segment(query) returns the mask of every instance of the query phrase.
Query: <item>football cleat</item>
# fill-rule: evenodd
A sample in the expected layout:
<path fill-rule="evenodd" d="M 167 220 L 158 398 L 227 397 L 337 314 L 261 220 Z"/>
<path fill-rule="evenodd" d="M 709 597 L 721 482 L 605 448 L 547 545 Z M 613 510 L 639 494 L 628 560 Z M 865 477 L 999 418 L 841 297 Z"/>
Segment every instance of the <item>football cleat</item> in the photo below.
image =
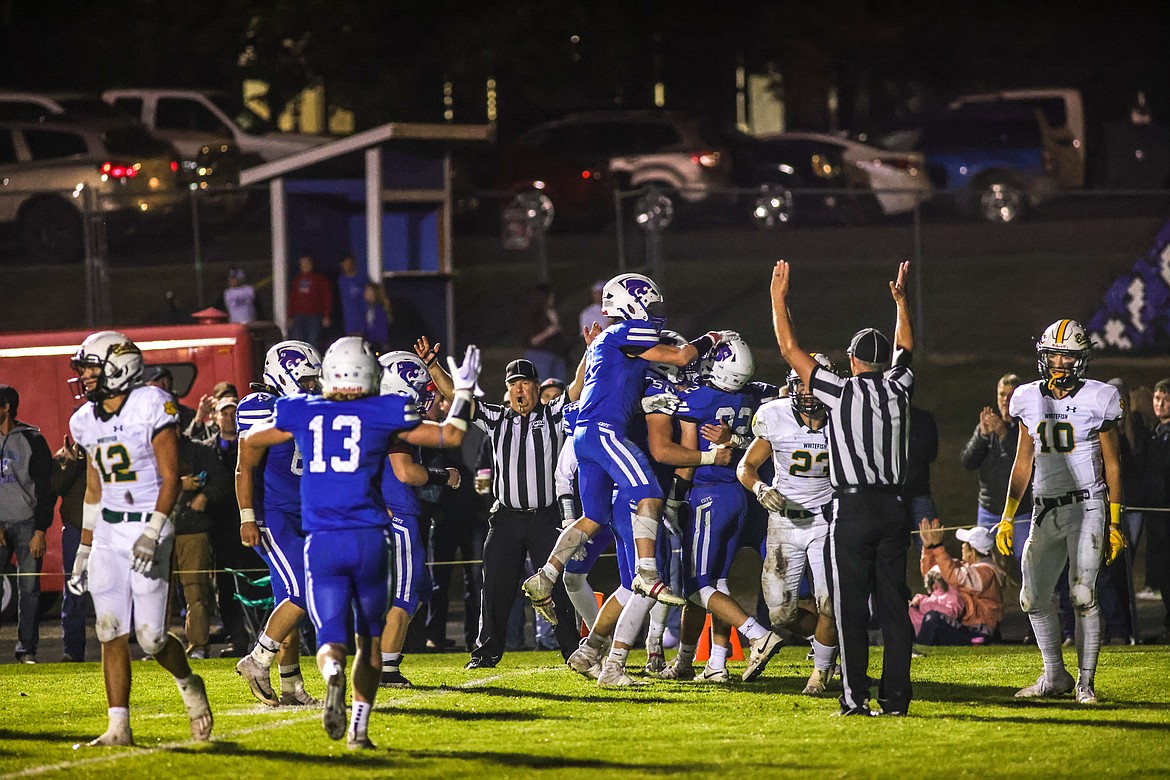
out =
<path fill-rule="evenodd" d="M 91 747 L 112 746 L 133 746 L 134 744 L 131 729 L 127 726 L 122 729 L 115 729 L 111 728 L 100 736 L 86 744 Z"/>
<path fill-rule="evenodd" d="M 1078 679 L 1075 686 L 1075 696 L 1077 704 L 1088 705 L 1096 705 L 1098 701 L 1095 691 L 1093 681 L 1089 680 Z"/>
<path fill-rule="evenodd" d="M 336 672 L 327 678 L 325 700 L 322 718 L 323 727 L 330 739 L 339 740 L 345 735 L 347 727 L 346 706 L 346 679 L 345 672 L 339 667 Z"/>
<path fill-rule="evenodd" d="M 596 680 L 600 673 L 600 666 L 601 662 L 600 651 L 588 646 L 584 639 L 579 646 L 566 660 L 566 664 L 573 671 Z"/>
<path fill-rule="evenodd" d="M 522 585 L 522 589 L 531 602 L 535 612 L 552 625 L 556 626 L 558 621 L 554 609 L 552 595 L 553 583 L 549 582 L 540 570 L 533 575 L 526 579 Z"/>
<path fill-rule="evenodd" d="M 385 688 L 393 688 L 406 689 L 413 688 L 412 683 L 401 672 L 398 668 L 388 669 L 384 667 L 382 671 L 379 686 Z"/>
<path fill-rule="evenodd" d="M 659 679 L 682 681 L 690 681 L 695 679 L 696 673 L 694 668 L 691 662 L 682 662 L 677 655 L 658 675 Z"/>
<path fill-rule="evenodd" d="M 682 606 L 686 605 L 686 599 L 676 594 L 658 577 L 656 573 L 648 574 L 640 571 L 632 581 L 632 590 L 640 595 L 651 598 L 661 603 L 671 606 Z"/>
<path fill-rule="evenodd" d="M 627 674 L 624 665 L 612 658 L 607 658 L 604 662 L 597 680 L 600 687 L 636 687 L 645 686 L 647 683 L 636 681 Z"/>
<path fill-rule="evenodd" d="M 283 706 L 302 706 L 307 707 L 320 706 L 321 702 L 307 692 L 301 684 L 298 684 L 292 692 L 281 692 L 279 703 Z"/>
<path fill-rule="evenodd" d="M 730 682 L 730 676 L 726 668 L 715 669 L 705 665 L 702 673 L 696 679 L 701 682 L 727 683 Z"/>
<path fill-rule="evenodd" d="M 832 670 L 824 670 L 814 669 L 808 680 L 802 693 L 808 695 L 816 695 L 824 693 L 832 677 Z"/>
<path fill-rule="evenodd" d="M 250 655 L 245 655 L 235 666 L 236 673 L 247 681 L 254 696 L 265 705 L 272 707 L 278 706 L 281 702 L 273 691 L 270 680 L 270 670 L 259 663 Z"/>
<path fill-rule="evenodd" d="M 665 669 L 666 665 L 663 651 L 660 645 L 655 648 L 648 647 L 647 661 L 644 670 L 647 675 L 656 676 Z"/>
<path fill-rule="evenodd" d="M 366 733 L 356 734 L 351 732 L 347 734 L 347 740 L 346 745 L 348 750 L 373 750 L 377 747 L 371 742 Z"/>
<path fill-rule="evenodd" d="M 753 680 L 761 674 L 768 662 L 778 651 L 783 643 L 780 637 L 770 630 L 768 633 L 756 640 L 751 642 L 751 651 L 747 667 L 742 676 L 743 681 L 747 682 Z"/>
<path fill-rule="evenodd" d="M 1014 697 L 1021 698 L 1036 698 L 1062 695 L 1072 692 L 1075 687 L 1075 680 L 1067 671 L 1062 669 L 1056 681 L 1051 681 L 1042 673 L 1035 684 L 1017 691 Z"/>
<path fill-rule="evenodd" d="M 182 693 L 190 723 L 191 738 L 198 741 L 209 741 L 213 725 L 213 717 L 211 712 L 203 679 L 198 674 L 192 674 L 188 679 L 186 690 Z"/>

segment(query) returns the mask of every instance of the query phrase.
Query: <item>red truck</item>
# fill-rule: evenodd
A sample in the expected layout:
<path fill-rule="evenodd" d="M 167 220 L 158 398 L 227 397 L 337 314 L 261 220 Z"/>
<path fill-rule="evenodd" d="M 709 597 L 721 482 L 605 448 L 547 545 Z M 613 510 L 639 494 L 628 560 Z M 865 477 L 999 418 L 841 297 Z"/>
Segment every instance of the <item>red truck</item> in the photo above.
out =
<path fill-rule="evenodd" d="M 174 393 L 192 408 L 220 381 L 233 382 L 242 394 L 248 392 L 248 384 L 260 378 L 266 349 L 281 339 L 280 330 L 270 322 L 247 324 L 202 324 L 112 328 L 128 335 L 141 349 L 146 366 L 166 365 L 174 377 Z M 0 335 L 0 384 L 12 385 L 20 394 L 19 419 L 40 428 L 52 452 L 61 446 L 68 431 L 68 421 L 78 405 L 68 380 L 75 376 L 69 360 L 90 330 L 61 330 Z M 55 515 L 54 524 L 47 536 L 47 551 L 43 565 L 42 604 L 53 601 L 63 588 L 59 517 Z M 0 561 L 0 617 L 8 619 L 15 610 L 15 589 L 9 561 Z"/>

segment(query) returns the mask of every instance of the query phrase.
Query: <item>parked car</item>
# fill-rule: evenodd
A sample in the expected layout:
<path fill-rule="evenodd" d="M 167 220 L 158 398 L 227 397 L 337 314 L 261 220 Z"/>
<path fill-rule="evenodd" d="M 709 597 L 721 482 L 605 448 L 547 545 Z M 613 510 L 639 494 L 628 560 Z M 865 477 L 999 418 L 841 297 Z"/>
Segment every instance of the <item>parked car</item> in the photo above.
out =
<path fill-rule="evenodd" d="M 49 92 L 45 93 L 22 91 L 0 91 L 0 121 L 25 121 L 29 122 L 48 121 L 71 118 L 85 118 L 94 117 L 113 120 L 126 115 L 106 102 L 96 95 L 78 92 Z"/>
<path fill-rule="evenodd" d="M 599 222 L 613 215 L 613 190 L 639 190 L 654 187 L 669 192 L 679 204 L 698 204 L 708 199 L 714 190 L 729 186 L 730 157 L 713 125 L 699 118 L 671 111 L 626 110 L 576 113 L 532 128 L 506 147 L 497 179 L 499 189 L 520 192 L 536 189 L 561 223 Z"/>
<path fill-rule="evenodd" d="M 989 222 L 1006 223 L 1021 220 L 1029 209 L 1052 197 L 1058 189 L 1052 159 L 1045 146 L 1037 110 L 1000 105 L 994 112 L 985 107 L 948 109 L 909 116 L 878 134 L 874 145 L 893 151 L 917 151 L 923 154 L 929 180 L 936 193 L 952 198 L 959 212 L 977 214 Z"/>
<path fill-rule="evenodd" d="M 734 133 L 733 180 L 737 187 L 759 191 L 742 199 L 756 224 L 766 230 L 796 221 L 865 221 L 869 216 L 899 214 L 911 210 L 930 195 L 930 184 L 925 174 L 922 155 L 917 152 L 891 152 L 829 134 L 792 132 L 755 138 Z"/>
<path fill-rule="evenodd" d="M 79 259 L 84 251 L 84 231 L 82 217 L 88 198 L 87 191 L 94 193 L 93 206 L 105 217 L 107 225 L 116 231 L 171 212 L 184 196 L 178 181 L 179 162 L 175 149 L 137 124 L 118 120 L 106 122 L 95 120 L 84 122 L 0 122 L 0 223 L 15 224 L 24 250 L 30 259 L 57 262 Z"/>
<path fill-rule="evenodd" d="M 183 89 L 135 89 L 110 89 L 102 93 L 103 100 L 138 119 L 150 129 L 173 143 L 186 160 L 195 158 L 202 147 L 219 145 L 226 141 L 234 142 L 247 165 L 278 159 L 328 141 L 329 137 L 304 134 L 280 132 L 275 124 L 255 113 L 242 100 L 221 92 Z"/>

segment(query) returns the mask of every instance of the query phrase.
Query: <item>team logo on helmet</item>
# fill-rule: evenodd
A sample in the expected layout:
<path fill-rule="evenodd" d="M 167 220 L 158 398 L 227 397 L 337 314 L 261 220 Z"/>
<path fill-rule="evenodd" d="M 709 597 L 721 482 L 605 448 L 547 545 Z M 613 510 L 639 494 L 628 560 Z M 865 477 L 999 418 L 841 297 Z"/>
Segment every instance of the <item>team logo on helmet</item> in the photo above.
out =
<path fill-rule="evenodd" d="M 716 347 L 714 352 L 710 356 L 713 361 L 719 361 L 729 359 L 733 356 L 733 349 L 729 341 L 721 341 L 721 343 Z"/>
<path fill-rule="evenodd" d="M 423 378 L 423 372 L 418 365 L 410 361 L 399 361 L 397 367 L 397 372 L 400 378 L 409 385 L 414 386 L 418 384 Z"/>
<path fill-rule="evenodd" d="M 290 373 L 306 361 L 306 357 L 303 352 L 298 349 L 292 348 L 283 348 L 278 351 L 278 360 L 282 368 Z"/>
<path fill-rule="evenodd" d="M 630 295 L 638 299 L 651 292 L 651 288 L 646 280 L 637 278 L 630 278 L 622 281 L 623 286 Z"/>

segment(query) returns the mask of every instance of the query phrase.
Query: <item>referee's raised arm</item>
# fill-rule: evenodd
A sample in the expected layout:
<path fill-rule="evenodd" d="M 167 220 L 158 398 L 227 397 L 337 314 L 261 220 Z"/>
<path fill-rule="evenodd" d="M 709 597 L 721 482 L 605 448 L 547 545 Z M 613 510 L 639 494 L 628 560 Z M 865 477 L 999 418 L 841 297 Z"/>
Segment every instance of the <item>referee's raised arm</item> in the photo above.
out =
<path fill-rule="evenodd" d="M 790 268 L 787 261 L 779 259 L 774 266 L 770 289 L 773 325 L 779 349 L 786 363 L 798 374 L 805 385 L 809 386 L 811 373 L 817 364 L 810 354 L 803 351 L 798 345 L 791 322 L 786 300 L 789 290 L 789 276 Z"/>
<path fill-rule="evenodd" d="M 905 281 L 909 266 L 909 261 L 902 261 L 899 266 L 897 280 L 889 282 L 891 294 L 896 304 L 897 314 L 894 336 L 895 349 L 912 352 L 914 344 L 912 328 L 905 290 Z"/>

